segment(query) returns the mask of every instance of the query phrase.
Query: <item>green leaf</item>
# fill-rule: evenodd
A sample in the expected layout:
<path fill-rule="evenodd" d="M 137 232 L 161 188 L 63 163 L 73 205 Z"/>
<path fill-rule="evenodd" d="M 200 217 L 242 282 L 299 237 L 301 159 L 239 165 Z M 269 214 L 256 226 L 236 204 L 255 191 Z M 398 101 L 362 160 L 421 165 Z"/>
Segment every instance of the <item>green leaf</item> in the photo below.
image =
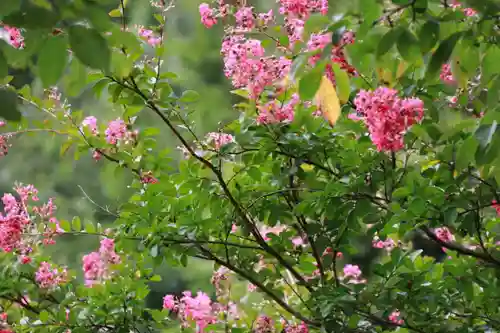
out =
<path fill-rule="evenodd" d="M 341 103 L 344 104 L 349 100 L 350 92 L 351 94 L 350 82 L 348 74 L 343 70 L 342 70 L 338 64 L 334 63 L 332 66 L 335 76 L 336 89 L 338 97 Z"/>
<path fill-rule="evenodd" d="M 439 39 L 440 28 L 439 23 L 435 21 L 429 20 L 422 27 L 419 33 L 419 42 L 421 50 L 424 54 L 428 52 L 435 46 Z"/>
<path fill-rule="evenodd" d="M 313 99 L 320 86 L 323 74 L 323 67 L 321 66 L 315 68 L 305 75 L 300 79 L 298 87 L 299 95 L 302 100 L 309 100 Z"/>
<path fill-rule="evenodd" d="M 54 27 L 60 19 L 59 15 L 55 11 L 40 7 L 26 1 L 21 10 L 13 12 L 7 16 L 2 19 L 3 24 L 14 26 L 19 28 L 34 29 L 50 29 Z M 9 2 L 12 0 L 3 0 L 0 2 Z"/>
<path fill-rule="evenodd" d="M 448 208 L 444 213 L 444 220 L 446 225 L 452 225 L 456 220 L 458 216 L 458 213 L 456 208 L 454 207 L 450 207 L 452 208 Z"/>
<path fill-rule="evenodd" d="M 434 54 L 433 54 L 428 66 L 426 75 L 429 77 L 432 77 L 440 71 L 442 65 L 446 63 L 449 59 L 454 49 L 456 44 L 463 34 L 459 32 L 453 34 L 442 42 L 437 49 Z"/>
<path fill-rule="evenodd" d="M 70 221 L 64 220 L 60 220 L 59 223 L 60 227 L 65 231 L 67 232 L 71 231 L 71 226 L 69 222 Z"/>
<path fill-rule="evenodd" d="M 381 39 L 377 47 L 376 54 L 377 57 L 380 57 L 384 55 L 391 49 L 398 39 L 402 31 L 402 29 L 396 28 L 388 31 Z"/>
<path fill-rule="evenodd" d="M 191 90 L 187 90 L 185 91 L 184 91 L 179 99 L 180 102 L 186 103 L 190 103 L 198 101 L 200 97 L 199 93 L 195 91 Z"/>
<path fill-rule="evenodd" d="M 497 128 L 497 121 L 494 120 L 492 124 L 490 125 L 482 125 L 476 130 L 475 134 L 474 134 L 477 139 L 479 142 L 480 146 L 484 148 L 485 147 L 490 144 L 490 143 Z"/>
<path fill-rule="evenodd" d="M 6 16 L 16 11 L 20 8 L 21 4 L 21 0 L 2 0 L 4 1 L 0 1 L 0 17 Z"/>
<path fill-rule="evenodd" d="M 49 314 L 46 310 L 42 310 L 39 315 L 39 317 L 40 321 L 45 322 L 49 319 Z"/>
<path fill-rule="evenodd" d="M 14 91 L 3 88 L 0 88 L 0 99 L 2 106 L 0 109 L 0 117 L 1 117 L 8 121 L 17 121 L 21 120 L 21 114 L 18 108 L 18 99 L 17 95 Z"/>
<path fill-rule="evenodd" d="M 153 275 L 149 280 L 153 282 L 158 282 L 162 281 L 162 279 L 160 275 Z"/>
<path fill-rule="evenodd" d="M 91 68 L 101 70 L 105 72 L 109 71 L 111 56 L 111 52 L 105 39 L 94 29 L 77 25 L 69 28 L 69 40 L 71 48 L 76 56 L 80 61 L 83 64 Z"/>
<path fill-rule="evenodd" d="M 500 47 L 496 46 L 492 46 L 486 51 L 482 61 L 482 67 L 481 78 L 482 82 L 487 83 L 495 74 L 500 73 L 500 67 L 498 61 L 500 58 Z"/>
<path fill-rule="evenodd" d="M 304 25 L 304 31 L 306 35 L 308 37 L 311 33 L 315 33 L 320 31 L 326 27 L 330 22 L 330 18 L 321 14 L 317 13 L 310 16 L 307 20 Z"/>
<path fill-rule="evenodd" d="M 8 74 L 8 63 L 6 58 L 2 50 L 0 48 L 0 79 L 1 79 L 5 78 Z"/>
<path fill-rule="evenodd" d="M 68 62 L 67 40 L 63 36 L 57 36 L 48 39 L 43 46 L 39 53 L 37 65 L 38 69 L 38 73 L 45 88 L 55 85 L 63 74 Z"/>
<path fill-rule="evenodd" d="M 96 232 L 96 228 L 93 222 L 91 221 L 85 221 L 84 226 L 85 224 L 85 230 L 86 232 L 91 234 Z"/>
<path fill-rule="evenodd" d="M 82 227 L 80 218 L 77 216 L 75 216 L 72 221 L 72 227 L 74 231 L 81 231 L 81 229 Z"/>
<path fill-rule="evenodd" d="M 469 164 L 473 162 L 476 151 L 479 146 L 479 143 L 475 136 L 471 136 L 465 140 L 459 148 L 457 152 L 456 161 L 456 167 L 460 170 L 466 168 Z"/>
<path fill-rule="evenodd" d="M 406 29 L 402 28 L 397 41 L 397 48 L 402 57 L 407 61 L 412 62 L 416 61 L 417 59 L 421 57 L 420 50 L 418 46 L 418 41 L 412 32 Z"/>

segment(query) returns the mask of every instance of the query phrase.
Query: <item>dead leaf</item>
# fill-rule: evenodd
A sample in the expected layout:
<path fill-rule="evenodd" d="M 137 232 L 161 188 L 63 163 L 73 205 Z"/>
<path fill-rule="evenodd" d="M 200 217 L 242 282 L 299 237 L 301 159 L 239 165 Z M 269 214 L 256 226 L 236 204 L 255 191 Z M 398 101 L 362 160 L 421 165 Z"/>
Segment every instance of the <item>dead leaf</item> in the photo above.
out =
<path fill-rule="evenodd" d="M 331 81 L 325 76 L 323 76 L 321 81 L 320 86 L 316 94 L 315 98 L 321 109 L 325 118 L 330 124 L 332 126 L 336 123 L 341 114 L 340 109 L 340 102 L 335 89 Z"/>

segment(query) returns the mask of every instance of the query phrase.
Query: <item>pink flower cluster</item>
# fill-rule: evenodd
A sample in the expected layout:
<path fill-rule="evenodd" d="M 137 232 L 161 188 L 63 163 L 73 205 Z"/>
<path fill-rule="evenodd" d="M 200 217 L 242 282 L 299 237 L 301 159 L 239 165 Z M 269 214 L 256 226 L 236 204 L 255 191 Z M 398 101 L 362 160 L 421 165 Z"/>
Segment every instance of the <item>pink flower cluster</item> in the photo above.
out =
<path fill-rule="evenodd" d="M 339 44 L 332 48 L 330 58 L 332 62 L 338 64 L 340 68 L 347 72 L 350 75 L 356 75 L 356 69 L 348 63 L 345 53 L 344 48 L 346 45 L 355 43 L 354 34 L 352 31 L 348 31 L 343 34 L 340 44 Z M 321 53 L 319 52 L 331 43 L 332 33 L 320 34 L 315 34 L 313 33 L 308 41 L 306 50 L 310 52 L 314 51 L 318 51 L 318 52 L 309 58 L 309 65 L 314 66 L 321 58 Z M 335 82 L 333 69 L 330 63 L 326 65 L 326 73 L 329 79 L 333 82 Z"/>
<path fill-rule="evenodd" d="M 295 107 L 300 103 L 300 99 L 298 94 L 293 94 L 291 98 L 287 103 L 283 104 L 275 99 L 263 105 L 258 106 L 259 114 L 256 120 L 258 124 L 262 125 L 264 124 L 285 123 L 289 123 L 293 121 L 295 112 Z"/>
<path fill-rule="evenodd" d="M 284 332 L 287 333 L 307 333 L 309 332 L 308 328 L 306 324 L 302 322 L 303 323 L 297 324 L 287 324 L 284 328 Z"/>
<path fill-rule="evenodd" d="M 452 85 L 456 83 L 456 81 L 452 73 L 450 64 L 443 64 L 441 69 L 440 76 L 441 81 L 442 81 L 446 84 Z"/>
<path fill-rule="evenodd" d="M 345 280 L 347 280 L 347 283 L 357 284 L 366 283 L 366 280 L 361 278 L 362 273 L 358 265 L 346 264 L 343 269 L 344 277 Z"/>
<path fill-rule="evenodd" d="M 477 14 L 477 11 L 472 8 L 463 8 L 464 16 L 465 14 L 468 18 Z M 452 0 L 452 4 L 450 6 L 454 9 L 458 9 L 462 8 L 462 7 L 461 3 L 457 0 Z"/>
<path fill-rule="evenodd" d="M 368 128 L 372 142 L 374 143 L 379 151 L 396 151 L 401 150 L 404 146 L 404 134 L 411 126 L 419 121 L 423 118 L 424 104 L 419 98 L 408 98 L 402 99 L 397 96 L 398 92 L 392 89 L 383 87 L 379 87 L 374 91 L 361 90 L 357 95 L 354 101 L 358 114 L 361 118 L 350 116 L 351 119 L 362 119 Z"/>
<path fill-rule="evenodd" d="M 404 323 L 405 322 L 401 319 L 400 318 L 400 311 L 398 311 L 396 310 L 391 313 L 388 318 L 392 323 L 399 325 L 403 325 Z"/>
<path fill-rule="evenodd" d="M 328 0 L 278 0 L 280 6 L 279 10 L 281 14 L 283 14 L 289 18 L 296 18 L 306 20 L 312 13 L 319 12 L 323 15 L 326 15 L 328 12 Z"/>
<path fill-rule="evenodd" d="M 16 251 L 23 258 L 27 255 L 33 251 L 33 246 L 37 244 L 41 235 L 41 243 L 46 245 L 55 243 L 53 236 L 63 232 L 60 228 L 57 219 L 53 216 L 56 208 L 51 198 L 47 203 L 40 206 L 34 206 L 31 201 L 38 201 L 38 190 L 32 185 L 23 186 L 19 185 L 15 189 L 20 199 L 9 193 L 3 195 L 2 200 L 4 207 L 4 213 L 0 212 L 0 249 L 7 252 Z M 42 235 L 38 234 L 38 227 L 34 221 L 42 222 L 44 231 Z M 26 263 L 31 260 L 23 259 L 21 261 Z"/>
<path fill-rule="evenodd" d="M 377 236 L 373 238 L 372 245 L 374 248 L 385 249 L 388 251 L 391 251 L 396 246 L 394 240 L 393 240 L 390 238 L 388 238 L 384 241 L 380 240 Z"/>
<path fill-rule="evenodd" d="M 163 307 L 170 310 L 177 311 L 179 315 L 183 327 L 189 327 L 191 322 L 195 323 L 197 327 L 197 332 L 204 332 L 204 329 L 209 325 L 216 322 L 217 317 L 214 305 L 208 295 L 200 291 L 199 291 L 194 298 L 190 291 L 185 291 L 180 299 L 176 300 L 174 296 L 170 295 L 166 295 L 163 300 Z"/>
<path fill-rule="evenodd" d="M 67 273 L 66 269 L 60 270 L 56 268 L 52 268 L 51 264 L 46 262 L 42 262 L 35 275 L 35 279 L 39 286 L 43 289 L 53 289 L 67 281 Z"/>
<path fill-rule="evenodd" d="M 115 251 L 115 247 L 114 240 L 106 238 L 100 241 L 100 248 L 98 252 L 93 252 L 84 256 L 83 259 L 83 268 L 86 286 L 91 286 L 96 283 L 98 283 L 108 279 L 112 276 L 112 272 L 110 268 L 111 265 L 120 263 L 121 259 Z"/>
<path fill-rule="evenodd" d="M 201 22 L 206 26 L 204 27 L 210 28 L 217 23 L 217 19 L 215 18 L 215 14 L 214 9 L 212 9 L 207 3 L 203 3 L 199 5 L 199 11 L 201 18 Z"/>
<path fill-rule="evenodd" d="M 265 315 L 260 315 L 256 320 L 254 326 L 254 332 L 257 333 L 271 333 L 275 331 L 274 322 L 271 318 Z"/>
<path fill-rule="evenodd" d="M 2 28 L 4 33 L 6 34 L 5 38 L 6 40 L 12 47 L 20 49 L 20 48 L 24 48 L 24 39 L 22 35 L 21 30 L 17 28 L 8 26 L 9 25 L 4 25 L 0 28 Z"/>
<path fill-rule="evenodd" d="M 141 183 L 146 184 L 154 184 L 158 182 L 158 179 L 154 177 L 152 171 L 147 171 L 149 172 L 143 172 L 141 175 L 140 179 Z"/>
<path fill-rule="evenodd" d="M 455 237 L 447 227 L 446 227 L 435 228 L 434 233 L 435 233 L 437 238 L 443 242 L 449 243 L 448 242 L 454 241 Z"/>
<path fill-rule="evenodd" d="M 500 216 L 500 205 L 496 200 L 492 200 L 492 207 L 496 210 L 497 216 Z"/>
<path fill-rule="evenodd" d="M 264 56 L 265 51 L 259 40 L 251 39 L 247 39 L 242 35 L 230 35 L 225 38 L 222 44 L 221 53 L 224 59 L 224 72 L 226 77 L 231 78 L 234 88 L 246 88 L 250 94 L 250 98 L 257 99 L 266 87 L 271 86 L 279 80 L 286 76 L 289 70 L 291 64 L 291 60 L 284 57 L 277 58 L 273 56 Z"/>
<path fill-rule="evenodd" d="M 211 132 L 207 134 L 207 142 L 212 143 L 213 143 L 214 146 L 216 150 L 220 150 L 223 146 L 233 142 L 235 142 L 235 140 L 233 136 L 229 134 L 216 132 Z"/>
<path fill-rule="evenodd" d="M 119 118 L 109 122 L 107 127 L 104 133 L 106 138 L 106 142 L 112 145 L 116 145 L 123 142 L 125 144 L 132 142 L 137 137 L 138 133 L 134 132 L 128 130 L 127 125 L 122 119 Z M 92 135 L 99 136 L 99 132 L 97 124 L 97 120 L 94 116 L 90 116 L 85 118 L 82 122 L 82 128 L 88 128 Z"/>
<path fill-rule="evenodd" d="M 229 277 L 230 271 L 226 267 L 222 266 L 212 274 L 211 282 L 214 286 L 216 290 L 217 296 L 221 296 L 225 291 L 223 285 L 223 281 L 227 281 Z"/>
<path fill-rule="evenodd" d="M 8 154 L 8 151 L 11 146 L 8 141 L 9 137 L 8 135 L 0 135 L 0 157 L 5 156 Z"/>
<path fill-rule="evenodd" d="M 163 39 L 159 36 L 155 35 L 155 33 L 151 30 L 140 26 L 138 29 L 139 36 L 144 40 L 150 45 L 154 47 L 160 45 Z"/>

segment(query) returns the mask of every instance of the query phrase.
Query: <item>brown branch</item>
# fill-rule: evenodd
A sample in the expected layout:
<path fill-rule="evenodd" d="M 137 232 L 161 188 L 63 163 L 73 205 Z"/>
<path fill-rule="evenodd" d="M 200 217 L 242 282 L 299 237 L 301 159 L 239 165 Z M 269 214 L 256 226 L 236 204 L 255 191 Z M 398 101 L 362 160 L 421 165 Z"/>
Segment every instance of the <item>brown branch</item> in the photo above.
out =
<path fill-rule="evenodd" d="M 421 228 L 430 239 L 442 246 L 446 248 L 467 256 L 475 257 L 476 258 L 495 265 L 500 267 L 500 260 L 496 259 L 487 253 L 475 251 L 470 249 L 466 248 L 460 244 L 455 242 L 445 242 L 438 238 L 435 234 L 430 228 L 426 226 L 422 226 Z"/>

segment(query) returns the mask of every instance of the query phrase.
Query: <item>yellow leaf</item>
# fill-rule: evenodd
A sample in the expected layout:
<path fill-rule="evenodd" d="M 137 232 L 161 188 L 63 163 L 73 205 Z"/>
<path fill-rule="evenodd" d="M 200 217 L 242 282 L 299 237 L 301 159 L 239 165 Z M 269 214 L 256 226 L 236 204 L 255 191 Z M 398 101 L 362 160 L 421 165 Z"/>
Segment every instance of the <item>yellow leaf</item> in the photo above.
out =
<path fill-rule="evenodd" d="M 409 66 L 407 65 L 409 64 L 404 61 L 401 61 L 398 65 L 396 76 L 396 79 L 402 78 L 401 77 Z"/>
<path fill-rule="evenodd" d="M 318 90 L 315 97 L 317 101 L 321 108 L 323 115 L 328 122 L 333 126 L 339 118 L 340 114 L 340 103 L 335 89 L 331 81 L 325 76 L 323 76 Z"/>
<path fill-rule="evenodd" d="M 393 85 L 393 76 L 391 71 L 387 69 L 381 68 L 377 68 L 376 70 L 380 81 L 381 81 L 386 85 L 390 87 Z"/>

